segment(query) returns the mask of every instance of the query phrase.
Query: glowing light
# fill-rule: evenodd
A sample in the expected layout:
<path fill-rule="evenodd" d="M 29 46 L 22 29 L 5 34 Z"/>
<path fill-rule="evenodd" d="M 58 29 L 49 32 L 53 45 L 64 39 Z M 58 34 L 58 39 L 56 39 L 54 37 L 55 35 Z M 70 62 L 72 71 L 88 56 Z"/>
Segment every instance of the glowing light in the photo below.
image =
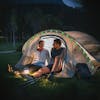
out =
<path fill-rule="evenodd" d="M 16 78 L 21 78 L 20 72 L 16 71 L 14 73 Z"/>
<path fill-rule="evenodd" d="M 17 75 L 21 74 L 17 71 L 13 72 Z"/>
<path fill-rule="evenodd" d="M 23 72 L 23 74 L 29 74 L 29 70 L 27 69 L 26 68 Z"/>

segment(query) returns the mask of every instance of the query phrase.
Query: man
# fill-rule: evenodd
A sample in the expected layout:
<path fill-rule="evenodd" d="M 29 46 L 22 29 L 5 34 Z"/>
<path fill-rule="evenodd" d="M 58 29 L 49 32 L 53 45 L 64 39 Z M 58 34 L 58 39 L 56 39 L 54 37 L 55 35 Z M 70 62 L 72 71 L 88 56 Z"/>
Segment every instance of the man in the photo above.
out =
<path fill-rule="evenodd" d="M 49 65 L 45 67 L 39 69 L 39 70 L 32 74 L 32 76 L 37 77 L 39 77 L 44 74 L 49 73 L 51 74 L 49 75 L 53 75 L 53 73 L 58 72 L 60 72 L 62 69 L 62 62 L 64 58 L 65 54 L 66 56 L 65 52 L 66 54 L 66 49 L 62 47 L 61 46 L 61 40 L 59 39 L 55 39 L 53 45 L 53 47 L 51 51 L 51 59 Z"/>
<path fill-rule="evenodd" d="M 44 48 L 44 42 L 45 41 L 41 40 L 39 42 L 39 46 L 38 44 L 37 48 L 35 52 L 33 52 L 34 58 L 31 64 L 33 65 L 37 65 L 41 67 L 44 67 L 46 63 L 46 59 L 49 64 L 50 58 L 49 53 L 47 49 Z"/>
<path fill-rule="evenodd" d="M 42 40 L 41 39 L 38 43 L 38 45 L 35 51 L 34 49 L 31 54 L 31 57 L 33 54 L 33 59 L 30 64 L 24 65 L 19 64 L 18 67 L 17 67 L 13 69 L 17 70 L 15 69 L 20 70 L 22 71 L 24 68 L 28 68 L 32 70 L 33 71 L 35 71 L 42 67 L 44 67 L 46 64 L 46 59 L 48 64 L 50 60 L 50 58 L 48 50 L 47 51 L 44 47 L 44 41 Z M 13 72 L 12 67 L 8 66 L 8 70 L 10 73 L 12 69 Z"/>

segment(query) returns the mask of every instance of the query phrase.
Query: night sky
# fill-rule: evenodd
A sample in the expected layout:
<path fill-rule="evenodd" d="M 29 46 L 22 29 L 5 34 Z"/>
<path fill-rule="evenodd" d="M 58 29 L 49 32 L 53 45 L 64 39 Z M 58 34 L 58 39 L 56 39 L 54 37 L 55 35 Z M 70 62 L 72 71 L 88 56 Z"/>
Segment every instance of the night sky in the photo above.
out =
<path fill-rule="evenodd" d="M 97 37 L 99 39 L 98 37 L 100 25 L 99 24 L 100 13 L 99 9 L 99 5 L 98 1 L 100 0 L 80 0 L 83 1 L 83 8 L 81 8 L 79 9 L 78 7 L 77 11 L 81 11 L 80 12 L 81 17 L 83 13 L 85 15 L 86 13 L 87 18 L 84 18 L 84 21 L 89 21 L 86 23 L 88 23 L 86 27 L 87 32 L 89 32 L 89 34 L 93 32 L 95 37 Z M 3 13 L 3 9 L 1 7 L 5 8 L 9 6 L 13 6 L 18 5 L 16 6 L 22 5 L 26 5 L 24 6 L 29 5 L 32 4 L 30 5 L 34 4 L 32 5 L 45 4 L 49 4 L 53 5 L 51 4 L 56 4 L 60 5 L 65 6 L 65 5 L 62 0 L 0 0 L 0 12 Z M 69 7 L 71 9 L 75 9 L 70 7 Z M 67 12 L 68 11 L 64 12 L 67 13 Z M 56 13 L 58 12 L 57 10 Z"/>

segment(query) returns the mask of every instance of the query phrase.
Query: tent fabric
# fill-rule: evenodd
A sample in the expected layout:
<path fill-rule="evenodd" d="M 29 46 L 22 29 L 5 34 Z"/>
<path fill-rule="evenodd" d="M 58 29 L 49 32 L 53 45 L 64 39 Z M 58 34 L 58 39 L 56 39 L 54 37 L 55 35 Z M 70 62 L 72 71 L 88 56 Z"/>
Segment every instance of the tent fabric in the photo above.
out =
<path fill-rule="evenodd" d="M 96 58 L 90 54 L 87 50 L 89 49 L 87 47 L 85 50 L 84 45 L 84 43 L 80 41 L 83 39 L 80 40 L 79 39 L 82 34 L 85 38 L 87 35 L 81 32 L 75 31 L 71 31 L 65 32 L 58 30 L 53 30 L 49 29 L 51 30 L 46 30 L 38 33 L 27 40 L 24 45 L 22 49 L 22 52 L 23 54 L 20 60 L 19 61 L 15 66 L 23 65 L 31 63 L 31 62 L 34 57 L 34 54 L 32 57 L 32 50 L 33 52 L 36 48 L 36 45 L 41 38 L 43 39 L 44 36 L 46 39 L 48 35 L 48 39 L 50 37 L 56 38 L 60 38 L 61 40 L 64 44 L 67 49 L 67 54 L 65 58 L 67 58 L 65 59 L 67 60 L 63 59 L 63 67 L 61 72 L 57 75 L 55 76 L 62 77 L 73 77 L 75 73 L 75 70 L 74 70 L 77 63 L 85 63 L 87 64 L 89 69 L 92 75 L 93 74 L 95 73 L 95 64 L 91 62 L 94 61 L 99 64 L 97 65 L 100 65 L 100 61 L 99 63 Z"/>

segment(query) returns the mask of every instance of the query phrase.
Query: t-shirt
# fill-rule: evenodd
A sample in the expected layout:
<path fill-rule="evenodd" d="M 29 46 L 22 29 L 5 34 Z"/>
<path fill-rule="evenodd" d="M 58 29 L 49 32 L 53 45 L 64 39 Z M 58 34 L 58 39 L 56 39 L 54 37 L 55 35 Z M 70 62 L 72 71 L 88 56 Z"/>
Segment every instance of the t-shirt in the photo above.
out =
<path fill-rule="evenodd" d="M 34 51 L 33 55 L 34 53 L 34 57 L 32 63 L 32 64 L 41 66 L 45 66 L 46 61 L 46 59 L 49 64 L 49 60 L 50 58 L 48 50 L 44 49 L 41 51 L 37 51 L 39 50 Z"/>
<path fill-rule="evenodd" d="M 53 48 L 52 47 L 51 55 L 53 59 L 57 56 L 59 56 L 62 52 L 64 48 L 57 49 Z"/>
<path fill-rule="evenodd" d="M 60 55 L 64 49 L 62 46 L 60 49 L 58 49 L 52 48 L 51 53 L 51 59 L 50 63 L 51 65 L 54 61 L 55 57 Z"/>

